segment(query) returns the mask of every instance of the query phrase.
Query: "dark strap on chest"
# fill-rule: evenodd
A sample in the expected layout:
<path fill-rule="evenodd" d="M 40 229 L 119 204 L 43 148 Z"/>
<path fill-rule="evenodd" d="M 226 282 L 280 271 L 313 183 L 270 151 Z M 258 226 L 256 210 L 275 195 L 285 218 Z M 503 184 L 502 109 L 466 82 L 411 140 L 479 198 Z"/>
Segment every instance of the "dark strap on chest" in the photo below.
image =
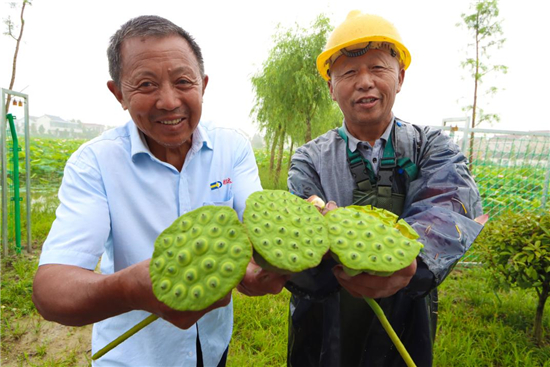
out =
<path fill-rule="evenodd" d="M 348 165 L 360 193 L 354 193 L 354 205 L 364 205 L 369 204 L 392 211 L 396 214 L 400 215 L 402 210 L 403 200 L 403 196 L 392 192 L 392 178 L 397 168 L 400 173 L 406 172 L 412 182 L 417 176 L 418 170 L 415 164 L 408 158 L 404 158 L 396 159 L 392 138 L 394 134 L 395 124 L 385 145 L 382 158 L 380 162 L 378 176 L 376 176 L 370 162 L 362 157 L 362 156 L 357 148 L 353 153 L 349 148 L 348 138 L 343 127 L 338 128 L 338 133 L 346 143 Z M 361 200 L 361 192 L 365 194 Z"/>

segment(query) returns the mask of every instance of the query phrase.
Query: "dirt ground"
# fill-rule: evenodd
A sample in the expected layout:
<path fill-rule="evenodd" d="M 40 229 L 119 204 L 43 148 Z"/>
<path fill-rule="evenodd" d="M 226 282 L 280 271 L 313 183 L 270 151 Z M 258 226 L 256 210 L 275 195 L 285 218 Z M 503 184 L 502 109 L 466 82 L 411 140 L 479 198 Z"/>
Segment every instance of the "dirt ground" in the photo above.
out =
<path fill-rule="evenodd" d="M 91 336 L 92 326 L 78 327 L 69 327 L 46 321 L 39 316 L 32 316 L 15 321 L 20 323 L 21 330 L 26 330 L 17 338 L 11 336 L 6 340 L 2 337 L 2 352 L 0 365 L 5 367 L 20 366 L 91 366 Z"/>

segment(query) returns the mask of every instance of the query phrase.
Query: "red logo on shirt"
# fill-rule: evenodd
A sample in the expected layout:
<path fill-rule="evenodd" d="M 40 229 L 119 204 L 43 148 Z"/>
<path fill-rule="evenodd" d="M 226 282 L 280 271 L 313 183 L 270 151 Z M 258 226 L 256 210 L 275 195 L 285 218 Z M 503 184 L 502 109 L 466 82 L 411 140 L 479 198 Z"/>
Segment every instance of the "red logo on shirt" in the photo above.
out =
<path fill-rule="evenodd" d="M 230 178 L 225 179 L 223 181 L 223 185 L 232 184 L 232 182 Z"/>

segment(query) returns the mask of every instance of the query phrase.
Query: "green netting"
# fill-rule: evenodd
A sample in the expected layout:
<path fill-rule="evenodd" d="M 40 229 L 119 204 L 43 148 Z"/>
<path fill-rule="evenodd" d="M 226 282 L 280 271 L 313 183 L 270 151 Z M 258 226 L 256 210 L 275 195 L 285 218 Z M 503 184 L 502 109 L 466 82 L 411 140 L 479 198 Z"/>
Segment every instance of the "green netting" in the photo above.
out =
<path fill-rule="evenodd" d="M 494 219 L 506 210 L 513 210 L 520 213 L 527 210 L 537 210 L 546 211 L 550 210 L 549 186 L 550 172 L 550 134 L 510 132 L 494 130 L 481 130 L 474 133 L 473 143 L 470 144 L 470 134 L 466 135 L 468 140 L 464 142 L 464 133 L 450 134 L 471 160 L 470 168 L 480 191 L 484 212 Z M 478 262 L 475 245 L 463 259 L 464 262 Z"/>

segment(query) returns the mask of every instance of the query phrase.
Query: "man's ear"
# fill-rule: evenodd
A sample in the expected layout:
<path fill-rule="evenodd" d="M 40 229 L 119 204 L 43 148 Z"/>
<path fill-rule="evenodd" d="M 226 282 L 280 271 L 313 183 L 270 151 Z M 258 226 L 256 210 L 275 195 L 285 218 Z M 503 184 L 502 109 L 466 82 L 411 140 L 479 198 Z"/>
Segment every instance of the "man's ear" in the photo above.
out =
<path fill-rule="evenodd" d="M 327 85 L 329 89 L 332 100 L 336 101 L 333 91 L 333 87 L 332 82 L 333 81 L 329 80 L 327 81 Z"/>
<path fill-rule="evenodd" d="M 111 80 L 107 82 L 107 86 L 108 88 L 118 101 L 121 105 L 124 110 L 128 110 L 125 102 L 124 101 L 122 94 L 120 90 L 114 81 Z"/>
<path fill-rule="evenodd" d="M 204 93 L 209 80 L 208 75 L 205 75 L 202 81 L 203 86 L 202 87 L 202 94 L 204 97 Z"/>
<path fill-rule="evenodd" d="M 396 93 L 399 93 L 403 84 L 405 76 L 405 72 L 404 68 L 400 68 L 399 74 L 398 77 L 398 85 Z"/>

